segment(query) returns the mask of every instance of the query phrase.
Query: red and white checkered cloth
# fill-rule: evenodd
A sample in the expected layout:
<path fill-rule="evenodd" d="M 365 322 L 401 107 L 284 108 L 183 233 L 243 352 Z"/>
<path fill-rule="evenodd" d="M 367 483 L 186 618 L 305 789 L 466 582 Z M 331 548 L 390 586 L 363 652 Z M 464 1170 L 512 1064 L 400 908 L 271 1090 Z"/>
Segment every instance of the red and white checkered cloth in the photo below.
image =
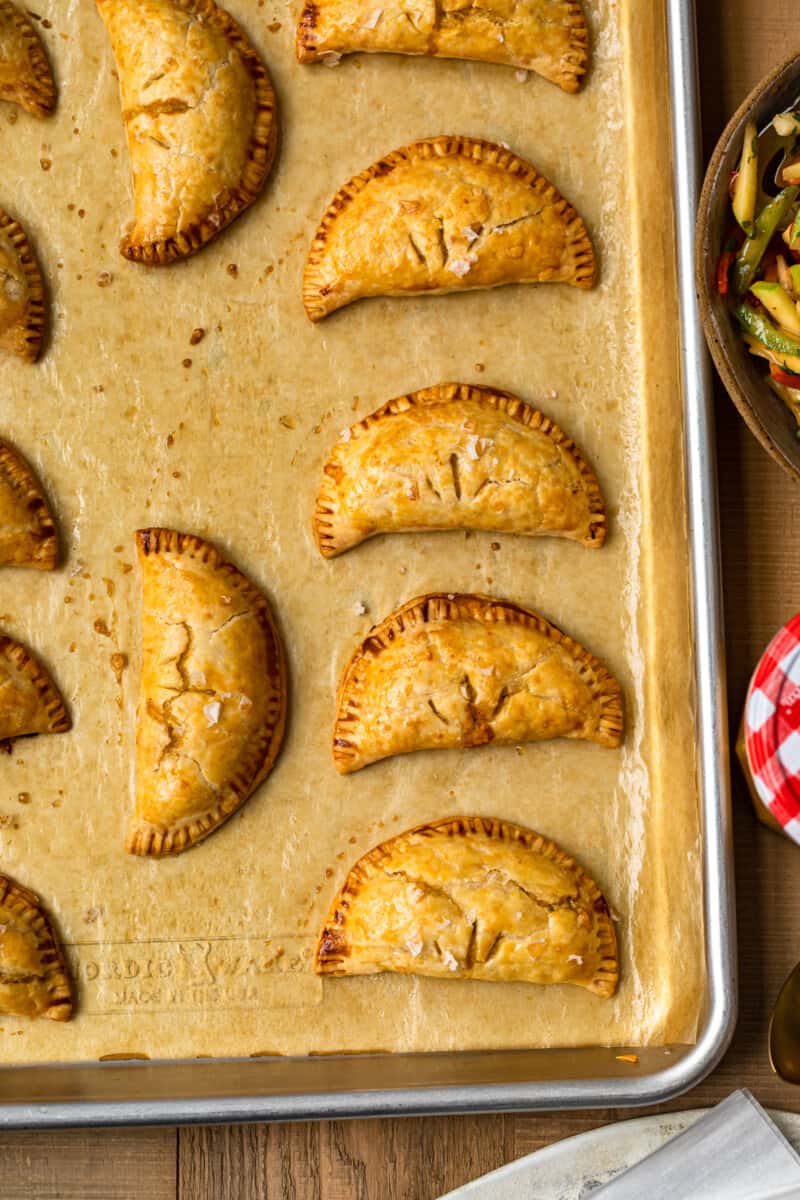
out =
<path fill-rule="evenodd" d="M 759 662 L 748 689 L 744 723 L 745 744 L 751 773 L 758 795 L 789 836 L 800 845 L 800 612 L 776 634 Z"/>

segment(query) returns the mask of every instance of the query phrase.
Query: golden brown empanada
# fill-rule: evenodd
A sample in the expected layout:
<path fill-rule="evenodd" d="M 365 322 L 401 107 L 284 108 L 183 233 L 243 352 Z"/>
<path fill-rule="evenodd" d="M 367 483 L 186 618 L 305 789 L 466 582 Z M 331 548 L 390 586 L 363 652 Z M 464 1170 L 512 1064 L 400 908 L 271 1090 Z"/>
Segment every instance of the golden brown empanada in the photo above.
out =
<path fill-rule="evenodd" d="M 37 896 L 8 877 L 0 873 L 0 1012 L 29 1017 L 44 1017 L 59 1021 L 68 1021 L 72 1014 L 72 995 L 67 969 L 51 924 Z"/>
<path fill-rule="evenodd" d="M 532 831 L 498 820 L 466 816 L 444 819 L 412 829 L 374 848 L 355 864 L 334 901 L 317 945 L 316 970 L 323 975 L 364 975 L 388 971 L 450 979 L 469 979 L 493 982 L 572 983 L 608 999 L 615 993 L 619 975 L 615 932 L 604 895 L 578 864 L 554 843 Z"/>
<path fill-rule="evenodd" d="M 270 170 L 277 142 L 275 98 L 267 72 L 252 44 L 230 14 L 210 0 L 96 0 L 107 27 L 118 68 L 123 114 L 130 156 L 135 205 L 135 223 L 120 245 L 123 256 L 155 266 L 190 256 L 208 242 L 255 200 Z"/>
<path fill-rule="evenodd" d="M 486 596 L 435 593 L 410 600 L 371 630 L 352 656 L 339 684 L 332 754 L 339 773 L 347 774 L 388 756 L 424 749 L 461 748 L 568 737 L 616 748 L 621 741 L 623 723 L 620 685 L 596 658 L 542 617 L 520 606 Z"/>
<path fill-rule="evenodd" d="M 40 352 L 45 325 L 44 285 L 39 267 L 25 232 L 19 223 L 0 209 L 0 351 L 5 351 L 34 363 Z"/>
<path fill-rule="evenodd" d="M 401 0 L 305 0 L 298 26 L 296 40 L 297 58 L 304 63 L 358 51 L 384 52 L 486 61 L 534 71 L 570 92 L 577 92 L 588 65 L 588 30 L 579 0 L 446 0 L 441 4 L 410 6 Z"/>
<path fill-rule="evenodd" d="M 10 0 L 0 0 L 0 100 L 16 103 L 33 116 L 44 117 L 54 112 L 56 97 L 54 81 L 41 39 L 27 15 Z"/>
<path fill-rule="evenodd" d="M 0 741 L 32 734 L 67 732 L 71 727 L 71 722 L 60 693 L 48 672 L 26 647 L 8 637 L 0 635 Z"/>
<path fill-rule="evenodd" d="M 59 550 L 57 533 L 52 514 L 45 495 L 24 458 L 0 437 L 0 566 L 26 566 L 44 570 L 53 569 L 58 561 Z"/>
<path fill-rule="evenodd" d="M 433 529 L 474 529 L 530 535 L 550 534 L 575 540 L 593 549 L 603 545 L 606 530 L 604 505 L 598 482 L 571 440 L 551 420 L 509 393 L 463 384 L 444 384 L 394 399 L 344 432 L 326 462 L 314 515 L 314 532 L 321 554 L 330 558 L 379 533 Z"/>
<path fill-rule="evenodd" d="M 179 853 L 211 833 L 244 803 L 273 766 L 283 737 L 287 700 L 286 669 L 282 645 L 266 598 L 237 568 L 226 562 L 210 544 L 195 536 L 166 529 L 145 529 L 136 534 L 143 586 L 142 619 L 142 666 L 138 708 L 136 805 L 125 848 L 132 854 L 158 856 Z"/>
<path fill-rule="evenodd" d="M 311 245 L 303 281 L 303 300 L 308 317 L 314 322 L 359 298 L 380 295 L 408 295 L 493 287 L 510 283 L 560 282 L 590 289 L 595 279 L 595 258 L 583 221 L 568 202 L 531 165 L 500 145 L 472 138 L 442 136 L 417 142 L 391 153 L 345 184 L 330 203 Z"/>

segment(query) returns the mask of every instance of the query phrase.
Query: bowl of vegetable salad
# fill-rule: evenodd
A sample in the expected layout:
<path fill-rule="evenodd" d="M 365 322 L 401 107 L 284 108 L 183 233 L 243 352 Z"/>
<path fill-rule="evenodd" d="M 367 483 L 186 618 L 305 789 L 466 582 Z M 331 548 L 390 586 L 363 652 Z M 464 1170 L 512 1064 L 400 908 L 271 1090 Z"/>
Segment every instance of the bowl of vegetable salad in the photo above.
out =
<path fill-rule="evenodd" d="M 725 387 L 753 433 L 782 467 L 800 479 L 800 55 L 795 54 L 754 90 L 726 127 L 709 165 L 699 207 L 697 235 L 697 281 L 701 315 L 709 348 Z"/>

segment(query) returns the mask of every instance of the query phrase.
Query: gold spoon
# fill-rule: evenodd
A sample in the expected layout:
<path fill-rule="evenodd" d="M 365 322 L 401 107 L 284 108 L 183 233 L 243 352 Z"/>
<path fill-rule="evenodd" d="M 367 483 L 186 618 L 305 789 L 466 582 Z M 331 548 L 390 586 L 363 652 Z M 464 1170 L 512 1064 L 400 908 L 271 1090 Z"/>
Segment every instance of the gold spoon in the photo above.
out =
<path fill-rule="evenodd" d="M 774 1071 L 786 1082 L 800 1085 L 800 963 L 798 963 L 787 978 L 780 991 L 773 1012 L 768 1033 L 770 1062 Z"/>

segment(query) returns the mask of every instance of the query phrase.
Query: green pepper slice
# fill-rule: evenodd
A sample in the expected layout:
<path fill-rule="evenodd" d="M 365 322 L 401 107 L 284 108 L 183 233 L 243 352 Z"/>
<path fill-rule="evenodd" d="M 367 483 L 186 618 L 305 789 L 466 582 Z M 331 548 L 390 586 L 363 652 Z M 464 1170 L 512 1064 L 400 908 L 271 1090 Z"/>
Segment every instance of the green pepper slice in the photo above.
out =
<path fill-rule="evenodd" d="M 800 338 L 795 338 L 785 333 L 762 313 L 746 304 L 740 304 L 736 310 L 736 315 L 741 327 L 754 337 L 768 349 L 777 354 L 800 355 Z"/>
<path fill-rule="evenodd" d="M 744 294 L 754 280 L 764 254 L 780 223 L 786 215 L 800 192 L 800 186 L 791 186 L 784 189 L 763 207 L 755 220 L 752 231 L 740 249 L 732 269 L 733 288 L 736 293 Z"/>

